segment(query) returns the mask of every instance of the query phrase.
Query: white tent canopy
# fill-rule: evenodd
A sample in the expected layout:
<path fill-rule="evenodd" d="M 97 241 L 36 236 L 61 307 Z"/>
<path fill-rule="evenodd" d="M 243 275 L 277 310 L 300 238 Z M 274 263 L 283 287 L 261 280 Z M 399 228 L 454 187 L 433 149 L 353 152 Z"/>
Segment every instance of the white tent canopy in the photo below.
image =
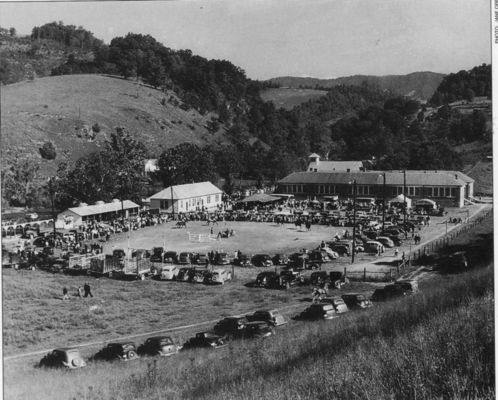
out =
<path fill-rule="evenodd" d="M 401 204 L 405 204 L 406 202 L 406 207 L 409 208 L 411 208 L 412 204 L 412 200 L 404 195 L 405 194 L 401 194 L 390 200 L 390 203 Z"/>

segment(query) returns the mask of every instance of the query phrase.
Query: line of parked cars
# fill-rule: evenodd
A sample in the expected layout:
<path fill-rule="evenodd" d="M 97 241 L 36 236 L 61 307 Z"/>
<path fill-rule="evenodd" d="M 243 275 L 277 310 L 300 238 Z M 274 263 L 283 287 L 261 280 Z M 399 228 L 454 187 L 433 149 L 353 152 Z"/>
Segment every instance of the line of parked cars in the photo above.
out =
<path fill-rule="evenodd" d="M 214 326 L 213 331 L 198 332 L 182 345 L 176 344 L 170 336 L 155 336 L 146 339 L 144 343 L 137 347 L 134 341 L 118 341 L 108 343 L 91 358 L 92 361 L 130 361 L 145 356 L 170 356 L 176 354 L 181 350 L 203 347 L 212 348 L 220 348 L 226 346 L 230 340 L 260 338 L 265 338 L 275 334 L 275 327 L 285 324 L 289 321 L 276 310 L 260 310 L 245 316 L 241 315 L 226 317 L 222 319 Z M 78 347 L 58 348 L 45 355 L 38 364 L 41 367 L 47 367 L 75 369 L 87 366 L 87 362 L 83 358 Z"/>
<path fill-rule="evenodd" d="M 324 319 L 326 320 L 335 318 L 351 309 L 366 309 L 372 307 L 373 303 L 362 294 L 358 293 L 351 293 L 340 296 L 342 297 L 336 296 L 324 297 L 317 303 L 312 304 L 294 318 L 296 320 L 317 320 Z"/>

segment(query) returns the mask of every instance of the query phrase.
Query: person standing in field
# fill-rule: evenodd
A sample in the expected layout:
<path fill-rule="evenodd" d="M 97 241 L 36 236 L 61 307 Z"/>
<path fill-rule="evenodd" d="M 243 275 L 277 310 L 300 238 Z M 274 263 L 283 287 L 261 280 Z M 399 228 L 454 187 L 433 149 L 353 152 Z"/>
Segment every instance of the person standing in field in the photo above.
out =
<path fill-rule="evenodd" d="M 84 297 L 89 297 L 87 296 L 93 297 L 93 294 L 91 293 L 91 289 L 89 284 L 87 283 L 85 283 L 84 288 Z"/>

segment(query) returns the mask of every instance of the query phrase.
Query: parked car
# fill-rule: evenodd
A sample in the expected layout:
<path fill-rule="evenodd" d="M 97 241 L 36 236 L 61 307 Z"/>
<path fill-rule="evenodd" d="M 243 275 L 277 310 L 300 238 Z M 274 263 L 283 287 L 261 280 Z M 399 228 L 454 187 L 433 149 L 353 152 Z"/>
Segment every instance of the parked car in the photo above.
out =
<path fill-rule="evenodd" d="M 215 257 L 214 263 L 217 265 L 228 265 L 230 264 L 230 260 L 227 253 L 217 253 L 217 255 Z"/>
<path fill-rule="evenodd" d="M 320 302 L 323 303 L 331 304 L 333 306 L 336 313 L 339 314 L 349 311 L 349 310 L 346 304 L 342 298 L 337 296 L 333 296 L 335 297 L 328 297 L 322 298 Z"/>
<path fill-rule="evenodd" d="M 256 266 L 257 267 L 269 267 L 273 266 L 272 258 L 267 254 L 257 254 L 253 256 L 251 260 L 252 264 Z"/>
<path fill-rule="evenodd" d="M 251 322 L 247 322 L 242 330 L 239 332 L 237 337 L 246 339 L 253 338 L 263 338 L 271 336 L 275 333 L 274 328 L 268 322 L 264 321 L 253 321 Z"/>
<path fill-rule="evenodd" d="M 255 285 L 264 287 L 268 286 L 271 281 L 278 277 L 277 273 L 273 271 L 266 271 L 258 274 L 256 278 Z"/>
<path fill-rule="evenodd" d="M 365 245 L 365 252 L 370 253 L 377 253 L 380 251 L 381 253 L 384 252 L 384 248 L 383 244 L 377 241 L 375 241 L 371 240 L 373 241 L 368 241 Z"/>
<path fill-rule="evenodd" d="M 311 305 L 297 316 L 293 319 L 300 320 L 313 320 L 326 319 L 326 320 L 335 318 L 337 315 L 334 309 L 333 305 L 324 303 L 322 304 L 313 304 Z"/>
<path fill-rule="evenodd" d="M 326 252 L 328 256 L 331 260 L 337 259 L 339 256 L 339 254 L 330 248 L 331 247 L 326 246 L 322 248 L 321 249 L 321 250 Z"/>
<path fill-rule="evenodd" d="M 340 256 L 348 256 L 351 254 L 350 250 L 350 246 L 344 244 L 331 242 L 329 245 L 332 251 L 336 252 Z"/>
<path fill-rule="evenodd" d="M 310 281 L 312 285 L 322 285 L 326 283 L 331 283 L 330 275 L 325 271 L 316 271 L 311 273 Z"/>
<path fill-rule="evenodd" d="M 191 274 L 192 277 L 190 281 L 196 283 L 206 283 L 209 281 L 210 271 L 202 270 L 194 270 Z"/>
<path fill-rule="evenodd" d="M 181 252 L 178 259 L 178 264 L 190 264 L 192 263 L 194 254 L 190 252 Z"/>
<path fill-rule="evenodd" d="M 378 301 L 383 301 L 398 297 L 402 297 L 406 295 L 405 289 L 400 285 L 389 284 L 382 288 L 376 289 L 372 295 L 371 300 L 375 302 Z"/>
<path fill-rule="evenodd" d="M 289 259 L 285 254 L 282 254 L 278 253 L 280 254 L 275 254 L 272 259 L 273 266 L 274 265 L 285 265 L 288 263 Z"/>
<path fill-rule="evenodd" d="M 218 322 L 214 327 L 214 331 L 216 334 L 233 336 L 237 337 L 240 336 L 240 332 L 244 329 L 245 325 L 249 322 L 245 316 L 241 315 L 232 316 L 226 317 Z"/>
<path fill-rule="evenodd" d="M 168 251 L 164 253 L 164 263 L 178 263 L 178 255 L 176 251 Z"/>
<path fill-rule="evenodd" d="M 39 365 L 41 367 L 65 368 L 72 369 L 81 368 L 87 365 L 85 361 L 82 357 L 78 348 L 57 348 L 47 354 L 40 360 Z"/>
<path fill-rule="evenodd" d="M 331 260 L 326 251 L 319 250 L 315 250 L 310 253 L 310 262 L 319 264 L 324 263 L 331 261 Z"/>
<path fill-rule="evenodd" d="M 291 269 L 287 270 L 281 271 L 280 275 L 275 276 L 274 278 L 269 281 L 266 287 L 277 289 L 288 289 L 293 286 L 299 285 L 304 283 L 305 279 L 303 274 L 301 271 L 297 271 Z"/>
<path fill-rule="evenodd" d="M 418 292 L 419 288 L 418 287 L 418 283 L 416 280 L 410 279 L 401 279 L 403 280 L 398 280 L 394 282 L 394 285 L 397 285 L 403 288 L 404 291 L 408 294 L 412 294 Z"/>
<path fill-rule="evenodd" d="M 199 253 L 195 259 L 195 263 L 198 265 L 205 265 L 207 260 L 209 260 L 209 258 L 207 254 L 203 253 Z"/>
<path fill-rule="evenodd" d="M 137 351 L 139 355 L 144 355 L 157 356 L 155 355 L 164 356 L 168 356 L 173 355 L 178 353 L 180 347 L 174 343 L 171 337 L 167 336 L 157 336 L 148 338 L 143 344 L 138 347 Z"/>
<path fill-rule="evenodd" d="M 222 270 L 215 270 L 211 272 L 210 277 L 210 283 L 219 284 L 223 284 L 228 281 L 232 280 L 232 275 L 230 271 Z"/>
<path fill-rule="evenodd" d="M 251 322 L 252 321 L 265 321 L 269 323 L 274 326 L 279 326 L 287 323 L 289 321 L 277 310 L 259 310 L 251 314 L 246 316 L 247 320 Z"/>
<path fill-rule="evenodd" d="M 364 309 L 369 308 L 373 306 L 372 302 L 366 298 L 363 294 L 354 293 L 350 293 L 348 294 L 342 295 L 342 298 L 346 304 L 348 308 L 353 309 Z"/>
<path fill-rule="evenodd" d="M 227 339 L 225 336 L 221 335 L 211 332 L 200 332 L 183 344 L 182 350 L 186 350 L 192 348 L 204 347 L 213 348 L 219 348 L 223 347 L 227 345 Z"/>
<path fill-rule="evenodd" d="M 233 264 L 237 266 L 244 267 L 251 267 L 252 265 L 251 260 L 249 256 L 245 254 L 239 254 L 239 256 L 235 259 L 233 260 Z"/>
<path fill-rule="evenodd" d="M 395 244 L 389 237 L 384 236 L 381 236 L 377 237 L 376 241 L 381 243 L 385 248 L 392 248 L 396 245 Z"/>
<path fill-rule="evenodd" d="M 160 275 L 160 279 L 163 280 L 176 280 L 179 274 L 179 269 L 177 266 L 173 265 L 165 265 L 164 267 L 163 265 Z"/>
<path fill-rule="evenodd" d="M 178 274 L 176 280 L 179 281 L 183 281 L 188 282 L 186 281 L 191 281 L 193 276 L 194 270 L 193 268 L 183 267 L 184 268 L 179 268 Z"/>
<path fill-rule="evenodd" d="M 105 360 L 109 361 L 116 360 L 127 361 L 137 359 L 138 355 L 136 351 L 136 347 L 134 342 L 126 341 L 128 342 L 115 342 L 109 343 L 94 356 L 94 359 L 101 360 Z"/>

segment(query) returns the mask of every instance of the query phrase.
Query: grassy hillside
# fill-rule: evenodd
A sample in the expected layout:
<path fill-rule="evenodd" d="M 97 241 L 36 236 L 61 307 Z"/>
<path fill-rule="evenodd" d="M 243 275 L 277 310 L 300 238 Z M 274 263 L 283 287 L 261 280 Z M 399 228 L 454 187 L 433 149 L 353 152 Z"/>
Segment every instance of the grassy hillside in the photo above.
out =
<path fill-rule="evenodd" d="M 182 104 L 173 92 L 163 92 L 119 78 L 97 75 L 67 75 L 65 76 L 47 77 L 9 85 L 2 87 L 1 115 L 2 143 L 2 162 L 5 163 L 21 154 L 33 154 L 40 159 L 42 164 L 41 173 L 45 174 L 54 171 L 64 152 L 73 160 L 98 149 L 108 135 L 117 126 L 124 126 L 137 139 L 144 143 L 152 153 L 158 155 L 163 149 L 185 142 L 202 143 L 213 142 L 220 138 L 221 134 L 212 134 L 205 127 L 212 115 L 200 115 L 196 110 L 184 110 L 178 106 Z M 55 161 L 41 160 L 38 149 L 46 140 L 54 143 L 58 155 Z M 94 140 L 90 139 L 92 128 L 97 123 L 100 129 Z"/>
<path fill-rule="evenodd" d="M 280 77 L 271 79 L 271 83 L 276 83 L 284 87 L 290 87 L 294 88 L 303 87 L 315 87 L 328 88 L 340 85 L 353 85 L 357 86 L 366 84 L 370 86 L 377 87 L 383 90 L 388 90 L 396 94 L 409 95 L 415 98 L 425 99 L 429 99 L 433 94 L 445 75 L 432 72 L 415 72 L 405 75 L 393 75 L 381 76 L 357 75 L 332 79 L 305 78 L 297 77 Z"/>
<path fill-rule="evenodd" d="M 478 141 L 454 147 L 455 149 L 461 156 L 464 164 L 463 171 L 475 180 L 474 191 L 476 194 L 493 195 L 493 162 L 487 159 L 486 156 L 493 154 L 492 146 L 492 142 L 485 142 Z"/>
<path fill-rule="evenodd" d="M 261 92 L 261 98 L 265 101 L 270 101 L 274 103 L 277 108 L 282 108 L 289 110 L 309 100 L 313 100 L 323 96 L 328 92 L 322 90 L 290 88 L 270 88 Z"/>

